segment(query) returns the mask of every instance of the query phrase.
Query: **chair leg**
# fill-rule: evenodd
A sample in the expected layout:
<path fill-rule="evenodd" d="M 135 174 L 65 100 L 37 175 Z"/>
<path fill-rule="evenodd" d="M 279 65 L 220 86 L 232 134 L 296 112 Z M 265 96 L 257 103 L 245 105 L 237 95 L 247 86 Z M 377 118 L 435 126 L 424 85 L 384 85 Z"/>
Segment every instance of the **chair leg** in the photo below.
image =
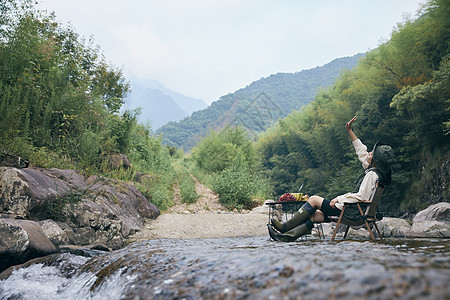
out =
<path fill-rule="evenodd" d="M 371 237 L 372 241 L 375 241 L 375 238 L 371 229 L 370 228 L 370 227 L 367 221 L 365 223 L 367 230 L 368 230 Z"/>
<path fill-rule="evenodd" d="M 322 224 L 319 224 L 320 226 L 321 238 L 324 238 L 325 237 Z"/>
<path fill-rule="evenodd" d="M 367 230 L 368 230 L 372 240 L 373 242 L 375 239 L 375 238 L 371 229 L 370 228 L 369 224 L 368 223 L 366 219 L 365 223 Z M 363 215 L 364 217 L 364 214 L 359 203 L 356 203 L 362 217 Z"/>
<path fill-rule="evenodd" d="M 341 222 L 345 209 L 346 208 L 344 204 L 344 206 L 342 210 L 336 225 L 336 228 L 335 229 L 331 240 L 334 241 L 335 239 L 336 234 L 339 226 Z"/>
<path fill-rule="evenodd" d="M 345 225 L 347 226 L 343 239 L 346 239 L 347 235 L 349 231 L 350 227 L 349 225 Z"/>
<path fill-rule="evenodd" d="M 381 233 L 378 227 L 375 222 L 373 223 L 375 227 L 377 232 L 380 239 L 381 240 L 383 240 Z"/>

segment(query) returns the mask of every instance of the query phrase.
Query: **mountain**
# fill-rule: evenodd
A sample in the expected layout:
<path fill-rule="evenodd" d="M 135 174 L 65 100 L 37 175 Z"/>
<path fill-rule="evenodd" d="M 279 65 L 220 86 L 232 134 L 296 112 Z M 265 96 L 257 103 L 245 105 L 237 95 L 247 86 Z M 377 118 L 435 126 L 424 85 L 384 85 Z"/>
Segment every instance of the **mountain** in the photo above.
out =
<path fill-rule="evenodd" d="M 243 88 L 222 97 L 203 110 L 194 112 L 190 117 L 185 118 L 179 122 L 170 122 L 157 130 L 156 134 L 161 134 L 163 138 L 163 143 L 188 150 L 195 146 L 202 136 L 206 136 L 210 130 L 219 130 L 229 125 L 241 125 L 254 135 L 268 128 L 280 119 L 285 117 L 293 110 L 297 110 L 313 101 L 319 88 L 325 88 L 333 84 L 342 71 L 352 69 L 364 54 L 358 54 L 354 56 L 336 59 L 326 65 L 294 73 L 280 73 L 258 80 Z"/>
<path fill-rule="evenodd" d="M 206 108 L 207 104 L 202 100 L 188 97 L 167 88 L 159 82 L 155 80 L 141 79 L 133 76 L 130 79 L 132 91 L 125 100 L 125 109 L 132 109 L 141 108 L 141 113 L 138 119 L 140 123 L 150 123 L 152 129 L 156 130 L 169 122 L 175 122 L 191 115 L 195 111 Z"/>

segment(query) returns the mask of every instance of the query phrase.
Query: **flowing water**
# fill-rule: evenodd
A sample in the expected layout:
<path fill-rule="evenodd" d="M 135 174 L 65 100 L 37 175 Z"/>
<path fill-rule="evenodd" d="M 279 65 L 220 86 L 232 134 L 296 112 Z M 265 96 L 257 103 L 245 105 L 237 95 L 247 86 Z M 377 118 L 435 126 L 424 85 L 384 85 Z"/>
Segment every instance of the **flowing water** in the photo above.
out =
<path fill-rule="evenodd" d="M 173 240 L 153 240 L 133 244 L 123 249 L 90 258 L 68 254 L 58 254 L 47 257 L 43 261 L 15 271 L 6 279 L 0 281 L 0 299 L 208 299 L 450 299 L 450 253 L 449 240 L 443 239 L 429 240 L 389 240 L 381 242 L 357 241 L 332 242 L 328 240 L 309 239 L 291 243 L 277 243 L 264 236 L 244 238 Z"/>

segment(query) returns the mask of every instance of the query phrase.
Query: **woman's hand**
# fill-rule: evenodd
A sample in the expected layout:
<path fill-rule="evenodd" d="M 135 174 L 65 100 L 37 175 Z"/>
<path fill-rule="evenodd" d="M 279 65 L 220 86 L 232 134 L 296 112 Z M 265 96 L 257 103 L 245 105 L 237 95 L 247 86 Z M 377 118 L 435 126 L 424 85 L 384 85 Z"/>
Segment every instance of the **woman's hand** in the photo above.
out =
<path fill-rule="evenodd" d="M 350 121 L 346 123 L 345 127 L 347 130 L 348 131 L 352 130 L 351 125 L 356 119 L 356 116 L 354 116 Z"/>
<path fill-rule="evenodd" d="M 348 134 L 349 134 L 352 141 L 354 141 L 358 139 L 356 135 L 354 133 L 351 127 L 352 123 L 356 120 L 356 116 L 354 116 L 350 121 L 346 123 L 345 127 L 348 132 Z"/>
<path fill-rule="evenodd" d="M 335 204 L 336 204 L 338 200 L 339 199 L 335 198 L 334 199 L 330 201 L 330 206 L 334 208 L 335 208 Z"/>

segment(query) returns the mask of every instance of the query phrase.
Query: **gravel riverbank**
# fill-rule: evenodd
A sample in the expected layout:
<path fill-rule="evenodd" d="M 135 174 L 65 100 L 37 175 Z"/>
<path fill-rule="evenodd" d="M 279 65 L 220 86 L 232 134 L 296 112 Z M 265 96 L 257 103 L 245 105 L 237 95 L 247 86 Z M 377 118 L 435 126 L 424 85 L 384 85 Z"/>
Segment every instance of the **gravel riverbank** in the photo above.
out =
<path fill-rule="evenodd" d="M 179 197 L 175 197 L 175 205 L 154 220 L 148 222 L 144 230 L 131 237 L 131 241 L 139 241 L 152 239 L 169 238 L 173 239 L 182 238 L 190 239 L 197 238 L 214 238 L 268 235 L 267 231 L 268 211 L 268 205 L 263 205 L 250 211 L 236 212 L 231 212 L 221 205 L 217 196 L 208 188 L 200 183 L 196 180 L 196 191 L 200 196 L 196 203 L 192 204 L 181 203 Z"/>

